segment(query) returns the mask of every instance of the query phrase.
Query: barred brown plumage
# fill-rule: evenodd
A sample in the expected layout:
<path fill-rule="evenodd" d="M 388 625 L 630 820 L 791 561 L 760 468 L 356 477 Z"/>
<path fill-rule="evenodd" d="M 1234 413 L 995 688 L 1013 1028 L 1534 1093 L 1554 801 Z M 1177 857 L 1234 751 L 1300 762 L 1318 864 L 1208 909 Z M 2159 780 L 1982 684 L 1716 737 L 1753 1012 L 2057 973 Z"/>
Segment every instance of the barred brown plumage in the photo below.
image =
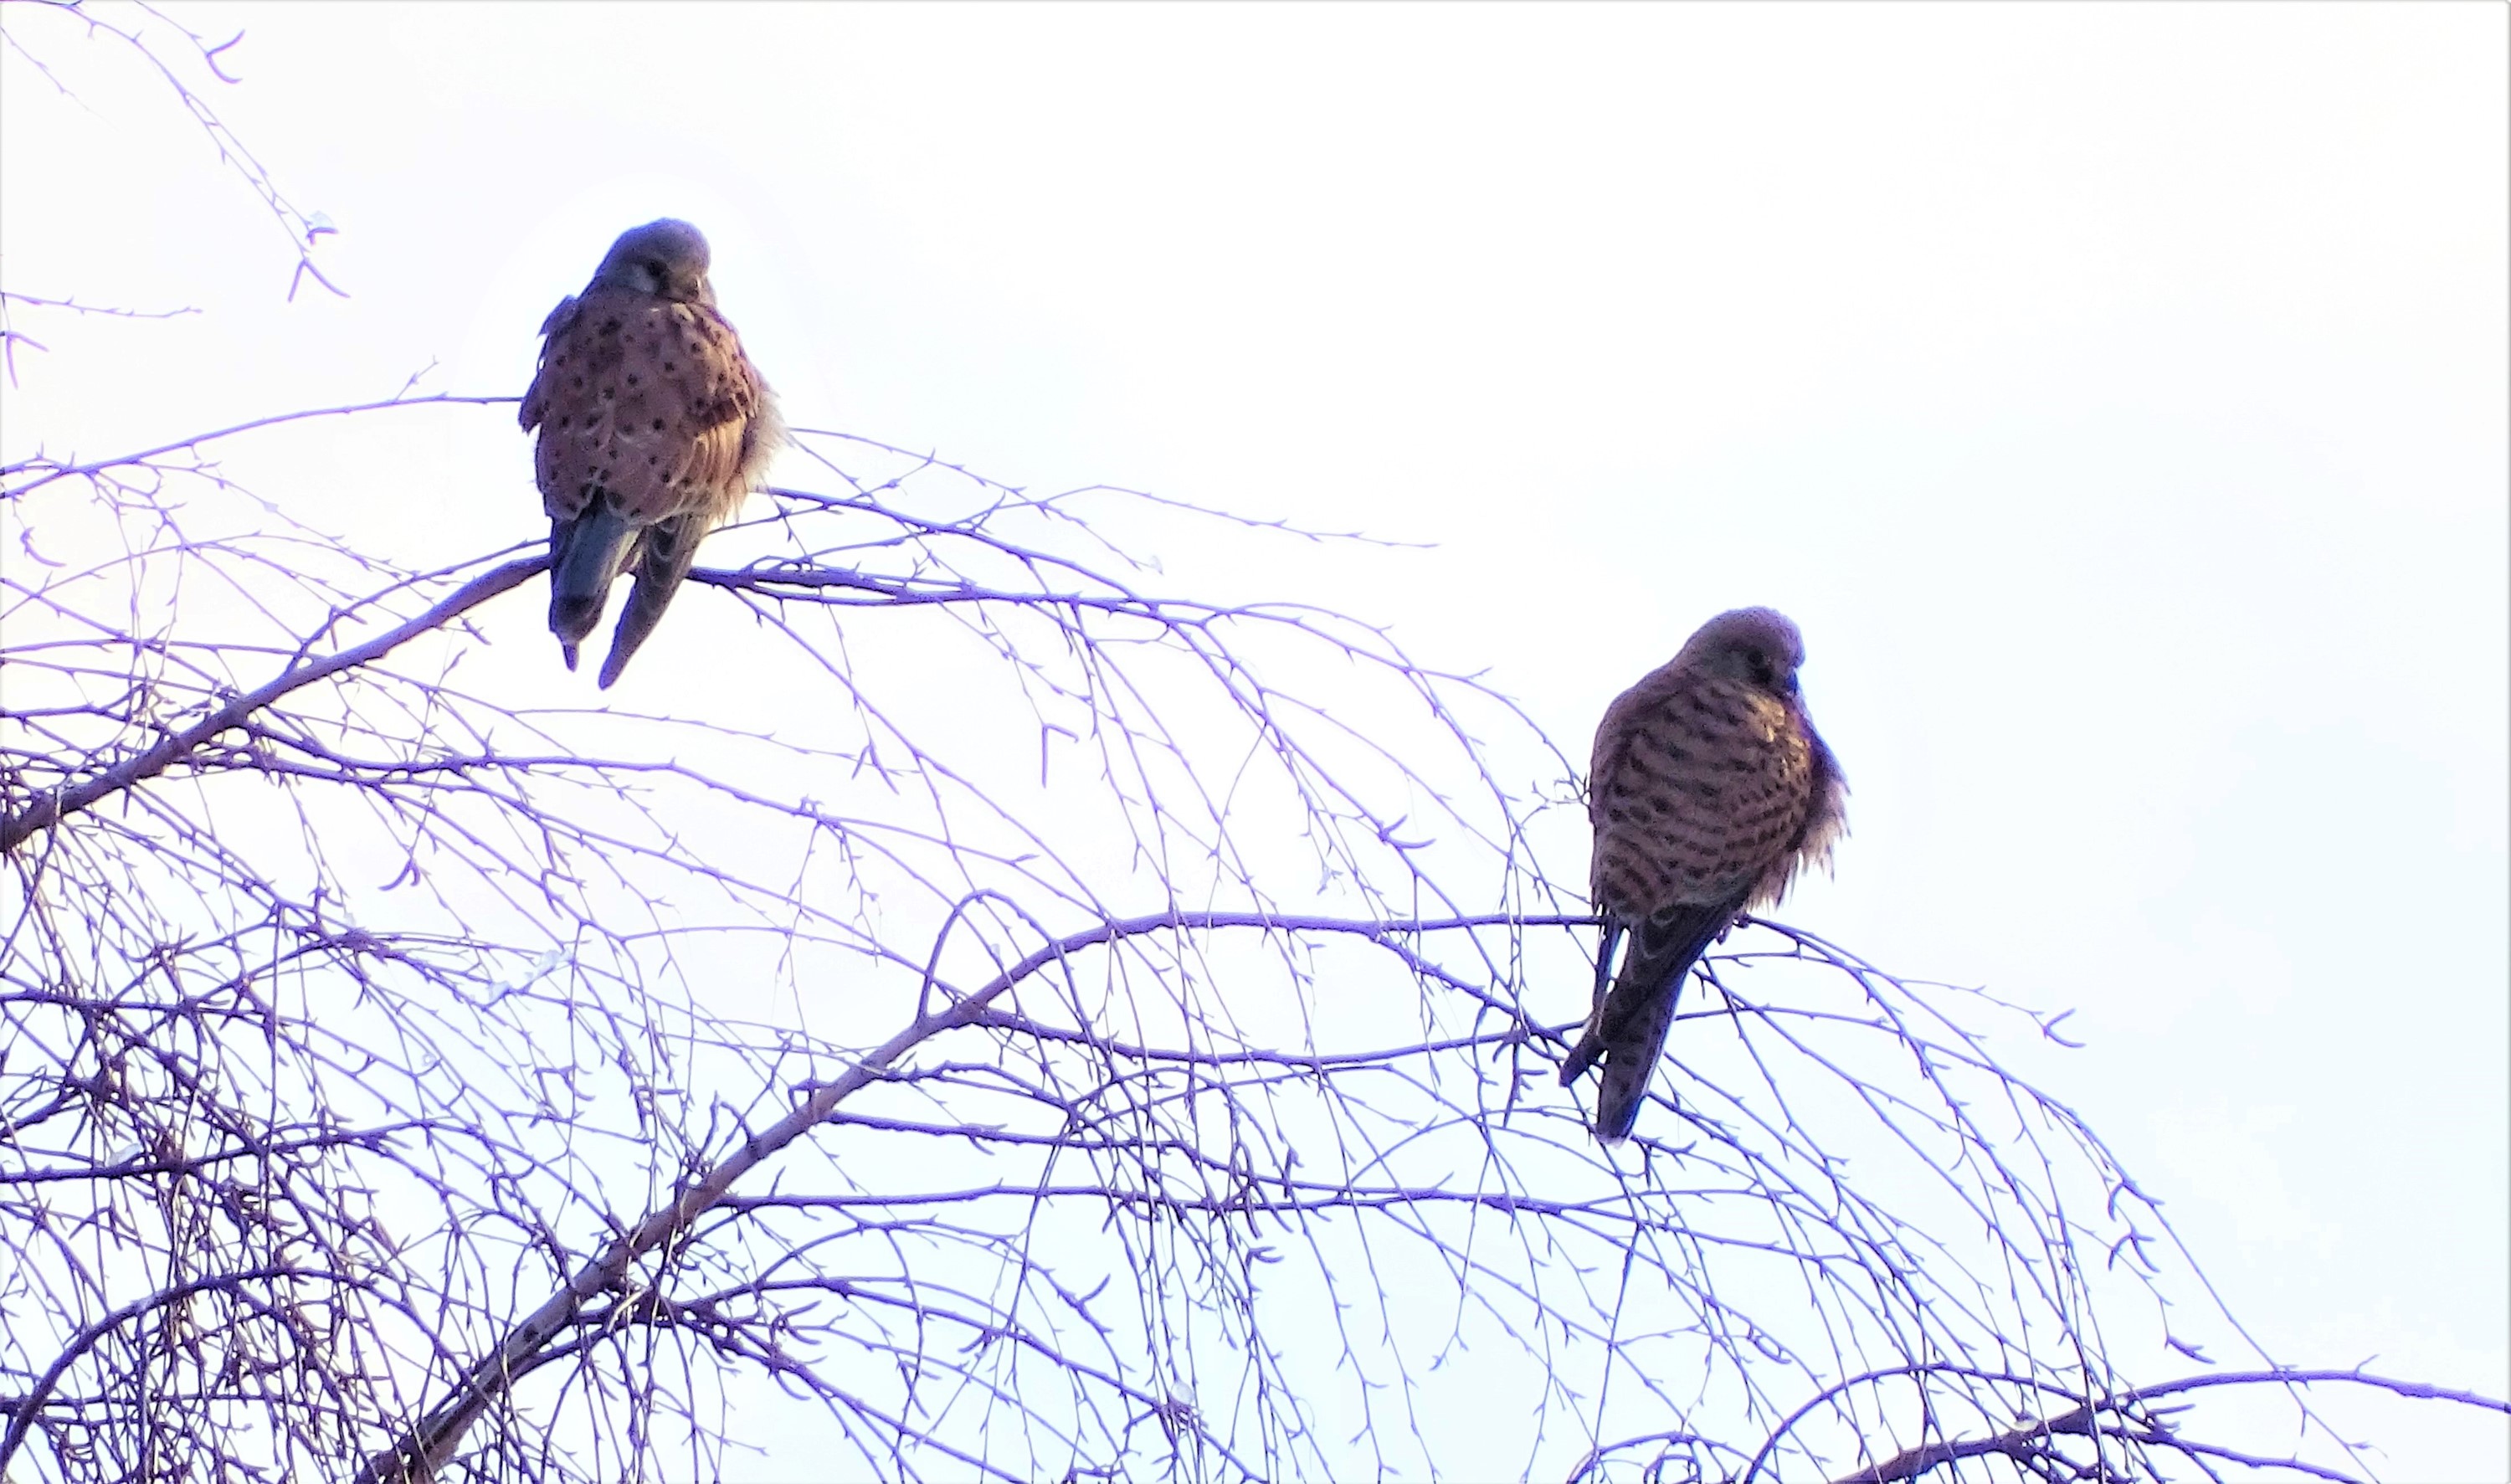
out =
<path fill-rule="evenodd" d="M 1842 777 L 1801 706 L 1796 683 L 1803 645 L 1795 624 L 1770 608 L 1745 608 L 1718 615 L 1694 634 L 1675 658 L 1628 689 L 1609 706 L 1597 733 L 1588 785 L 1594 839 L 1590 892 L 1603 924 L 1591 1017 L 1560 1074 L 1566 1085 L 1600 1060 L 1604 1064 L 1593 1127 L 1607 1142 L 1629 1136 L 1692 962 L 1746 911 L 1775 904 L 1798 869 L 1825 860 L 1844 825 Z M 1610 980 L 1614 949 L 1626 934 L 1631 942 L 1618 977 Z"/>

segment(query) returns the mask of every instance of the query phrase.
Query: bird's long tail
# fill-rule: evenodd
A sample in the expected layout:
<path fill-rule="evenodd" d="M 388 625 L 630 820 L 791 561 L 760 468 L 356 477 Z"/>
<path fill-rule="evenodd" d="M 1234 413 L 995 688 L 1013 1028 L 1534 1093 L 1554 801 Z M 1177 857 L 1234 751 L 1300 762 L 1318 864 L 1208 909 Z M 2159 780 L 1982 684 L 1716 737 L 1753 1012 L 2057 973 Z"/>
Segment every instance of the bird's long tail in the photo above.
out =
<path fill-rule="evenodd" d="M 1584 1034 L 1564 1064 L 1561 1079 L 1565 1086 L 1601 1059 L 1603 1070 L 1593 1127 L 1599 1139 L 1611 1143 L 1630 1136 L 1671 1025 L 1683 984 L 1693 963 L 1734 919 L 1741 903 L 1673 908 L 1632 926 L 1622 967 L 1608 992 L 1602 985 L 1621 924 L 1607 926 L 1600 955 L 1598 999 Z"/>
<path fill-rule="evenodd" d="M 572 520 L 552 520 L 552 554 L 549 627 L 560 641 L 569 670 L 576 668 L 578 647 L 600 618 L 611 582 L 620 571 L 637 528 L 604 496 L 597 496 Z"/>
<path fill-rule="evenodd" d="M 673 517 L 648 527 L 633 560 L 635 579 L 598 681 L 605 690 L 616 681 L 635 652 L 652 633 L 693 563 L 695 552 L 710 528 L 704 513 L 692 512 Z"/>

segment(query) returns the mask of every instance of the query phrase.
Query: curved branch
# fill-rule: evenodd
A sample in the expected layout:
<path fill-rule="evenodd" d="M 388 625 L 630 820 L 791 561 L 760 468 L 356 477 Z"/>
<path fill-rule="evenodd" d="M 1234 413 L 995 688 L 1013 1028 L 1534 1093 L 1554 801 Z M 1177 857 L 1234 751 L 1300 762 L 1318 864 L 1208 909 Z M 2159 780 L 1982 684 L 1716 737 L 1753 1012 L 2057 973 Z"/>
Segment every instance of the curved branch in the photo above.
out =
<path fill-rule="evenodd" d="M 353 1286 L 364 1286 L 357 1279 L 328 1270 L 268 1267 L 197 1278 L 156 1292 L 106 1314 L 73 1337 L 25 1395 L 8 1404 L 11 1416 L 5 1432 L 0 1432 L 0 1478 L 6 1478 L 8 1466 L 20 1449 L 36 1416 L 60 1379 L 80 1356 L 117 1329 L 153 1310 L 203 1292 L 230 1291 L 246 1283 L 288 1278 L 310 1278 Z"/>
<path fill-rule="evenodd" d="M 2464 1390 L 2384 1377 L 2363 1371 L 2274 1369 L 2189 1378 L 2140 1387 L 2080 1404 L 2061 1414 L 1982 1438 L 1942 1440 L 1913 1447 L 1888 1460 L 1843 1476 L 1836 1484 L 1906 1484 L 1945 1465 L 1975 1458 L 2005 1458 L 2022 1464 L 2048 1460 L 2050 1440 L 2062 1437 L 2091 1437 L 2107 1427 L 2137 1426 L 2136 1442 L 2221 1457 L 2225 1450 L 2182 1440 L 2166 1425 L 2130 1418 L 2131 1410 L 2166 1396 L 2229 1386 L 2305 1386 L 2321 1383 L 2352 1383 L 2414 1399 L 2436 1400 L 2511 1414 L 2511 1403 Z M 2280 1467 L 2333 1481 L 2347 1481 L 2351 1476 L 2298 1461 L 2240 1458 L 2253 1465 Z"/>
<path fill-rule="evenodd" d="M 899 1058 L 937 1035 L 982 1022 L 990 1004 L 1027 978 L 1084 950 L 1149 933 L 1235 928 L 1339 933 L 1380 940 L 1420 933 L 1484 927 L 1591 924 L 1593 918 L 1498 914 L 1415 920 L 1369 920 L 1250 913 L 1169 913 L 1104 921 L 1037 949 L 977 991 L 938 1010 L 928 1010 L 835 1079 L 819 1086 L 795 1109 L 713 1169 L 702 1173 L 589 1262 L 459 1380 L 453 1396 L 388 1449 L 370 1458 L 356 1477 L 356 1484 L 421 1484 L 436 1477 L 473 1425 L 596 1296 L 616 1288 L 637 1262 L 662 1247 L 724 1198 L 741 1178 L 831 1116 L 847 1098 L 885 1076 Z"/>

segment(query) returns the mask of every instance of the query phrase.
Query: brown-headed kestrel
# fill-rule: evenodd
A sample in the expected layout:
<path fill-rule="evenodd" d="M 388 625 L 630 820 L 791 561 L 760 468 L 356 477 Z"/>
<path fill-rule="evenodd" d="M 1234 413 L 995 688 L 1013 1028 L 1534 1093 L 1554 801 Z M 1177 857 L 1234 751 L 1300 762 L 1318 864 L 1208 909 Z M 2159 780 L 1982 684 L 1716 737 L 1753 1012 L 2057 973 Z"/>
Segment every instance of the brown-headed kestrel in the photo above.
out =
<path fill-rule="evenodd" d="M 1803 647 L 1796 626 L 1774 610 L 1756 607 L 1720 613 L 1693 635 L 1673 660 L 1645 677 L 1610 704 L 1597 732 L 1590 776 L 1592 901 L 1603 921 L 1591 1018 L 1561 1071 L 1565 1085 L 1601 1059 L 1603 1067 L 1593 1128 L 1600 1139 L 1615 1142 L 1630 1135 L 1686 978 L 1697 957 L 1744 913 L 1775 904 L 1799 869 L 1825 860 L 1844 824 L 1842 777 L 1800 704 L 1796 675 Z M 1617 978 L 1610 978 L 1615 949 L 1626 935 L 1630 943 Z"/>
<path fill-rule="evenodd" d="M 550 625 L 572 671 L 579 645 L 599 619 L 614 577 L 632 569 L 636 577 L 599 678 L 608 688 L 655 627 L 691 566 L 698 544 L 756 488 L 783 432 L 771 393 L 746 356 L 734 330 L 717 311 L 708 276 L 710 248 L 696 227 L 665 218 L 629 230 L 616 240 L 584 292 L 561 301 L 545 321 L 539 369 L 521 406 L 521 426 L 538 432 L 534 470 L 552 530 Z"/>

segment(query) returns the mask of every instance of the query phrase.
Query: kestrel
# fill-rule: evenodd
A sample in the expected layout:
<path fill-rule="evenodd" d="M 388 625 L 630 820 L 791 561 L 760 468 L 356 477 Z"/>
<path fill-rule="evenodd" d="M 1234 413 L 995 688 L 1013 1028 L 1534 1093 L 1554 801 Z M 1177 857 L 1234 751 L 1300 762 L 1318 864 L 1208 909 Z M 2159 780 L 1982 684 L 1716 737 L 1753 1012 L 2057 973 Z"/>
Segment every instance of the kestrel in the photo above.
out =
<path fill-rule="evenodd" d="M 1673 660 L 1644 678 L 1610 704 L 1596 735 L 1589 789 L 1594 840 L 1590 891 L 1603 925 L 1592 1017 L 1561 1071 L 1565 1086 L 1601 1059 L 1603 1067 L 1593 1127 L 1599 1139 L 1615 1142 L 1630 1135 L 1689 970 L 1699 956 L 1744 913 L 1775 904 L 1799 869 L 1826 861 L 1844 821 L 1845 782 L 1800 704 L 1796 677 L 1803 645 L 1796 625 L 1774 610 L 1756 607 L 1720 613 L 1693 635 Z M 1631 938 L 1618 977 L 1606 988 L 1617 942 Z"/>
<path fill-rule="evenodd" d="M 687 222 L 664 218 L 628 231 L 616 240 L 584 292 L 561 301 L 545 320 L 539 368 L 520 409 L 524 431 L 538 430 L 534 472 L 552 528 L 550 625 L 572 671 L 580 644 L 600 617 L 613 578 L 631 568 L 637 574 L 599 679 L 607 689 L 659 621 L 707 533 L 736 513 L 785 436 L 772 395 L 715 304 L 707 240 Z"/>

